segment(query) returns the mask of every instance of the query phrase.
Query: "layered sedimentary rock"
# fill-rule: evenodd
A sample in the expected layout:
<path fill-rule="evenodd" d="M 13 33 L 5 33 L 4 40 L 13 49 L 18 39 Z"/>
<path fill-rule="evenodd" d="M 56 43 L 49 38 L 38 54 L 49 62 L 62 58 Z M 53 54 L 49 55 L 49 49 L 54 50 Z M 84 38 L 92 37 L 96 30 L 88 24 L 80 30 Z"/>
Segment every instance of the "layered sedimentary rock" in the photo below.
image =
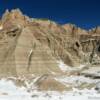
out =
<path fill-rule="evenodd" d="M 75 66 L 79 66 L 82 64 L 87 63 L 94 64 L 98 64 L 100 59 L 99 56 L 100 56 L 99 51 L 100 53 L 100 28 L 98 27 L 94 29 L 89 31 L 79 28 L 72 24 L 60 25 L 52 21 L 45 19 L 33 19 L 28 17 L 24 15 L 17 9 L 18 10 L 13 10 L 9 12 L 8 9 L 5 13 L 0 21 L 0 73 L 2 76 L 7 75 L 22 75 L 33 74 L 37 75 L 48 74 L 52 74 L 50 73 L 54 72 L 57 74 L 62 73 L 61 69 L 60 69 L 58 64 L 57 61 L 62 60 L 65 64 L 73 67 Z"/>

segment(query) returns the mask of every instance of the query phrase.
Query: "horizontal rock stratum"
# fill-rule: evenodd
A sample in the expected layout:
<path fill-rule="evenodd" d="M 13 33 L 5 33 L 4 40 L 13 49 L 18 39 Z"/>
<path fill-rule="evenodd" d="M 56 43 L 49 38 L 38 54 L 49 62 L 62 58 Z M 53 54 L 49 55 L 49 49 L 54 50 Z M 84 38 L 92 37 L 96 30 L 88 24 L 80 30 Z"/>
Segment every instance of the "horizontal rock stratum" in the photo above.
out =
<path fill-rule="evenodd" d="M 91 64 L 99 64 L 100 62 L 100 27 L 97 27 L 88 31 L 80 28 L 72 24 L 68 24 L 62 25 L 56 23 L 50 20 L 46 19 L 39 19 L 29 18 L 28 16 L 24 15 L 23 15 L 21 11 L 17 9 L 9 11 L 7 9 L 6 11 L 3 15 L 0 21 L 0 76 L 8 76 L 12 75 L 16 76 L 21 75 L 33 74 L 37 75 L 50 74 L 53 72 L 57 74 L 62 73 L 62 72 L 57 61 L 61 60 L 67 65 L 73 67 L 79 66 L 82 64 L 90 63 Z"/>

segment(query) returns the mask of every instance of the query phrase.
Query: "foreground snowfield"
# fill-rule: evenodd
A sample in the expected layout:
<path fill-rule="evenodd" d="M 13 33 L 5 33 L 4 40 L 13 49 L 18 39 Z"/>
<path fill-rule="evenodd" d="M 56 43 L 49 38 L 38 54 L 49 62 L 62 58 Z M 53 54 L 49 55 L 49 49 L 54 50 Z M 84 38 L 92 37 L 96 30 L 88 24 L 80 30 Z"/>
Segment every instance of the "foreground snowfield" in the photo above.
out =
<path fill-rule="evenodd" d="M 0 100 L 100 100 L 100 94 L 95 91 L 94 89 L 88 90 L 87 89 L 81 90 L 73 89 L 73 91 L 71 92 L 63 92 L 59 93 L 61 92 L 57 92 L 51 91 L 53 92 L 49 91 L 47 92 L 43 91 L 45 92 L 41 91 L 41 92 L 35 90 L 31 92 L 27 92 L 27 89 L 24 87 L 17 87 L 10 79 L 10 81 L 5 79 L 1 79 L 0 82 Z"/>

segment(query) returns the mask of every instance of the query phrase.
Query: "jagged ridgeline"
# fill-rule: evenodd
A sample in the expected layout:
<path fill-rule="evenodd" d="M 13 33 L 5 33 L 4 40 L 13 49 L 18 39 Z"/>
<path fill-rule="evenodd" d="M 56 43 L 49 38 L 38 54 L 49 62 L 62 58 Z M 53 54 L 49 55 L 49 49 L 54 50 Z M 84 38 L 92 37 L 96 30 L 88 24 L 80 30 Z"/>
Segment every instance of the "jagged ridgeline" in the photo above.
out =
<path fill-rule="evenodd" d="M 82 64 L 90 63 L 91 64 L 99 64 L 100 62 L 100 27 L 95 28 L 91 30 L 87 31 L 83 29 L 79 28 L 72 24 L 60 25 L 52 21 L 45 19 L 38 19 L 30 18 L 27 16 L 23 15 L 21 11 L 17 9 L 16 10 L 6 11 L 3 15 L 0 21 L 0 76 L 5 76 L 16 75 L 14 76 L 22 75 L 33 74 L 38 75 L 47 74 L 51 74 L 51 72 L 55 72 L 57 74 L 62 73 L 61 69 L 59 67 L 58 61 L 62 60 L 66 65 L 73 67 L 79 66 Z"/>

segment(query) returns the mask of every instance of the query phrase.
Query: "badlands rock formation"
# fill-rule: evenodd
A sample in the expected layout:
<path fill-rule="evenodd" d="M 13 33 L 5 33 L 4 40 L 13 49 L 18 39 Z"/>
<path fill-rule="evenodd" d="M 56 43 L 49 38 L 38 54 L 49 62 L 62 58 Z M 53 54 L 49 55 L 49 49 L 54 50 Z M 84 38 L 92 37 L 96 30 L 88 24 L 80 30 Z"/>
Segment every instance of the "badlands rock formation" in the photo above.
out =
<path fill-rule="evenodd" d="M 18 86 L 23 86 L 27 87 L 28 91 L 34 90 L 35 87 L 38 90 L 43 90 L 48 91 L 46 90 L 57 91 L 72 91 L 74 87 L 75 88 L 82 89 L 86 88 L 89 89 L 93 88 L 97 89 L 98 88 L 98 84 L 97 84 L 100 80 L 100 31 L 100 27 L 97 27 L 92 29 L 88 31 L 80 28 L 72 24 L 68 24 L 62 25 L 58 24 L 53 21 L 46 19 L 38 19 L 30 18 L 22 13 L 19 9 L 8 11 L 7 9 L 6 12 L 5 12 L 0 20 L 0 77 L 7 77 L 8 80 L 13 80 L 14 83 Z"/>
<path fill-rule="evenodd" d="M 61 60 L 67 65 L 73 67 L 80 66 L 81 64 L 85 64 L 87 63 L 92 65 L 93 64 L 99 64 L 100 60 L 100 27 L 97 27 L 88 31 L 85 30 L 75 26 L 75 25 L 70 24 L 60 25 L 52 21 L 44 19 L 37 19 L 29 18 L 29 17 L 22 14 L 20 10 L 16 9 L 9 12 L 8 10 L 4 13 L 0 21 L 0 76 L 16 76 L 33 74 L 37 75 L 50 74 L 53 72 L 57 74 L 62 73 L 62 72 L 57 61 Z"/>

